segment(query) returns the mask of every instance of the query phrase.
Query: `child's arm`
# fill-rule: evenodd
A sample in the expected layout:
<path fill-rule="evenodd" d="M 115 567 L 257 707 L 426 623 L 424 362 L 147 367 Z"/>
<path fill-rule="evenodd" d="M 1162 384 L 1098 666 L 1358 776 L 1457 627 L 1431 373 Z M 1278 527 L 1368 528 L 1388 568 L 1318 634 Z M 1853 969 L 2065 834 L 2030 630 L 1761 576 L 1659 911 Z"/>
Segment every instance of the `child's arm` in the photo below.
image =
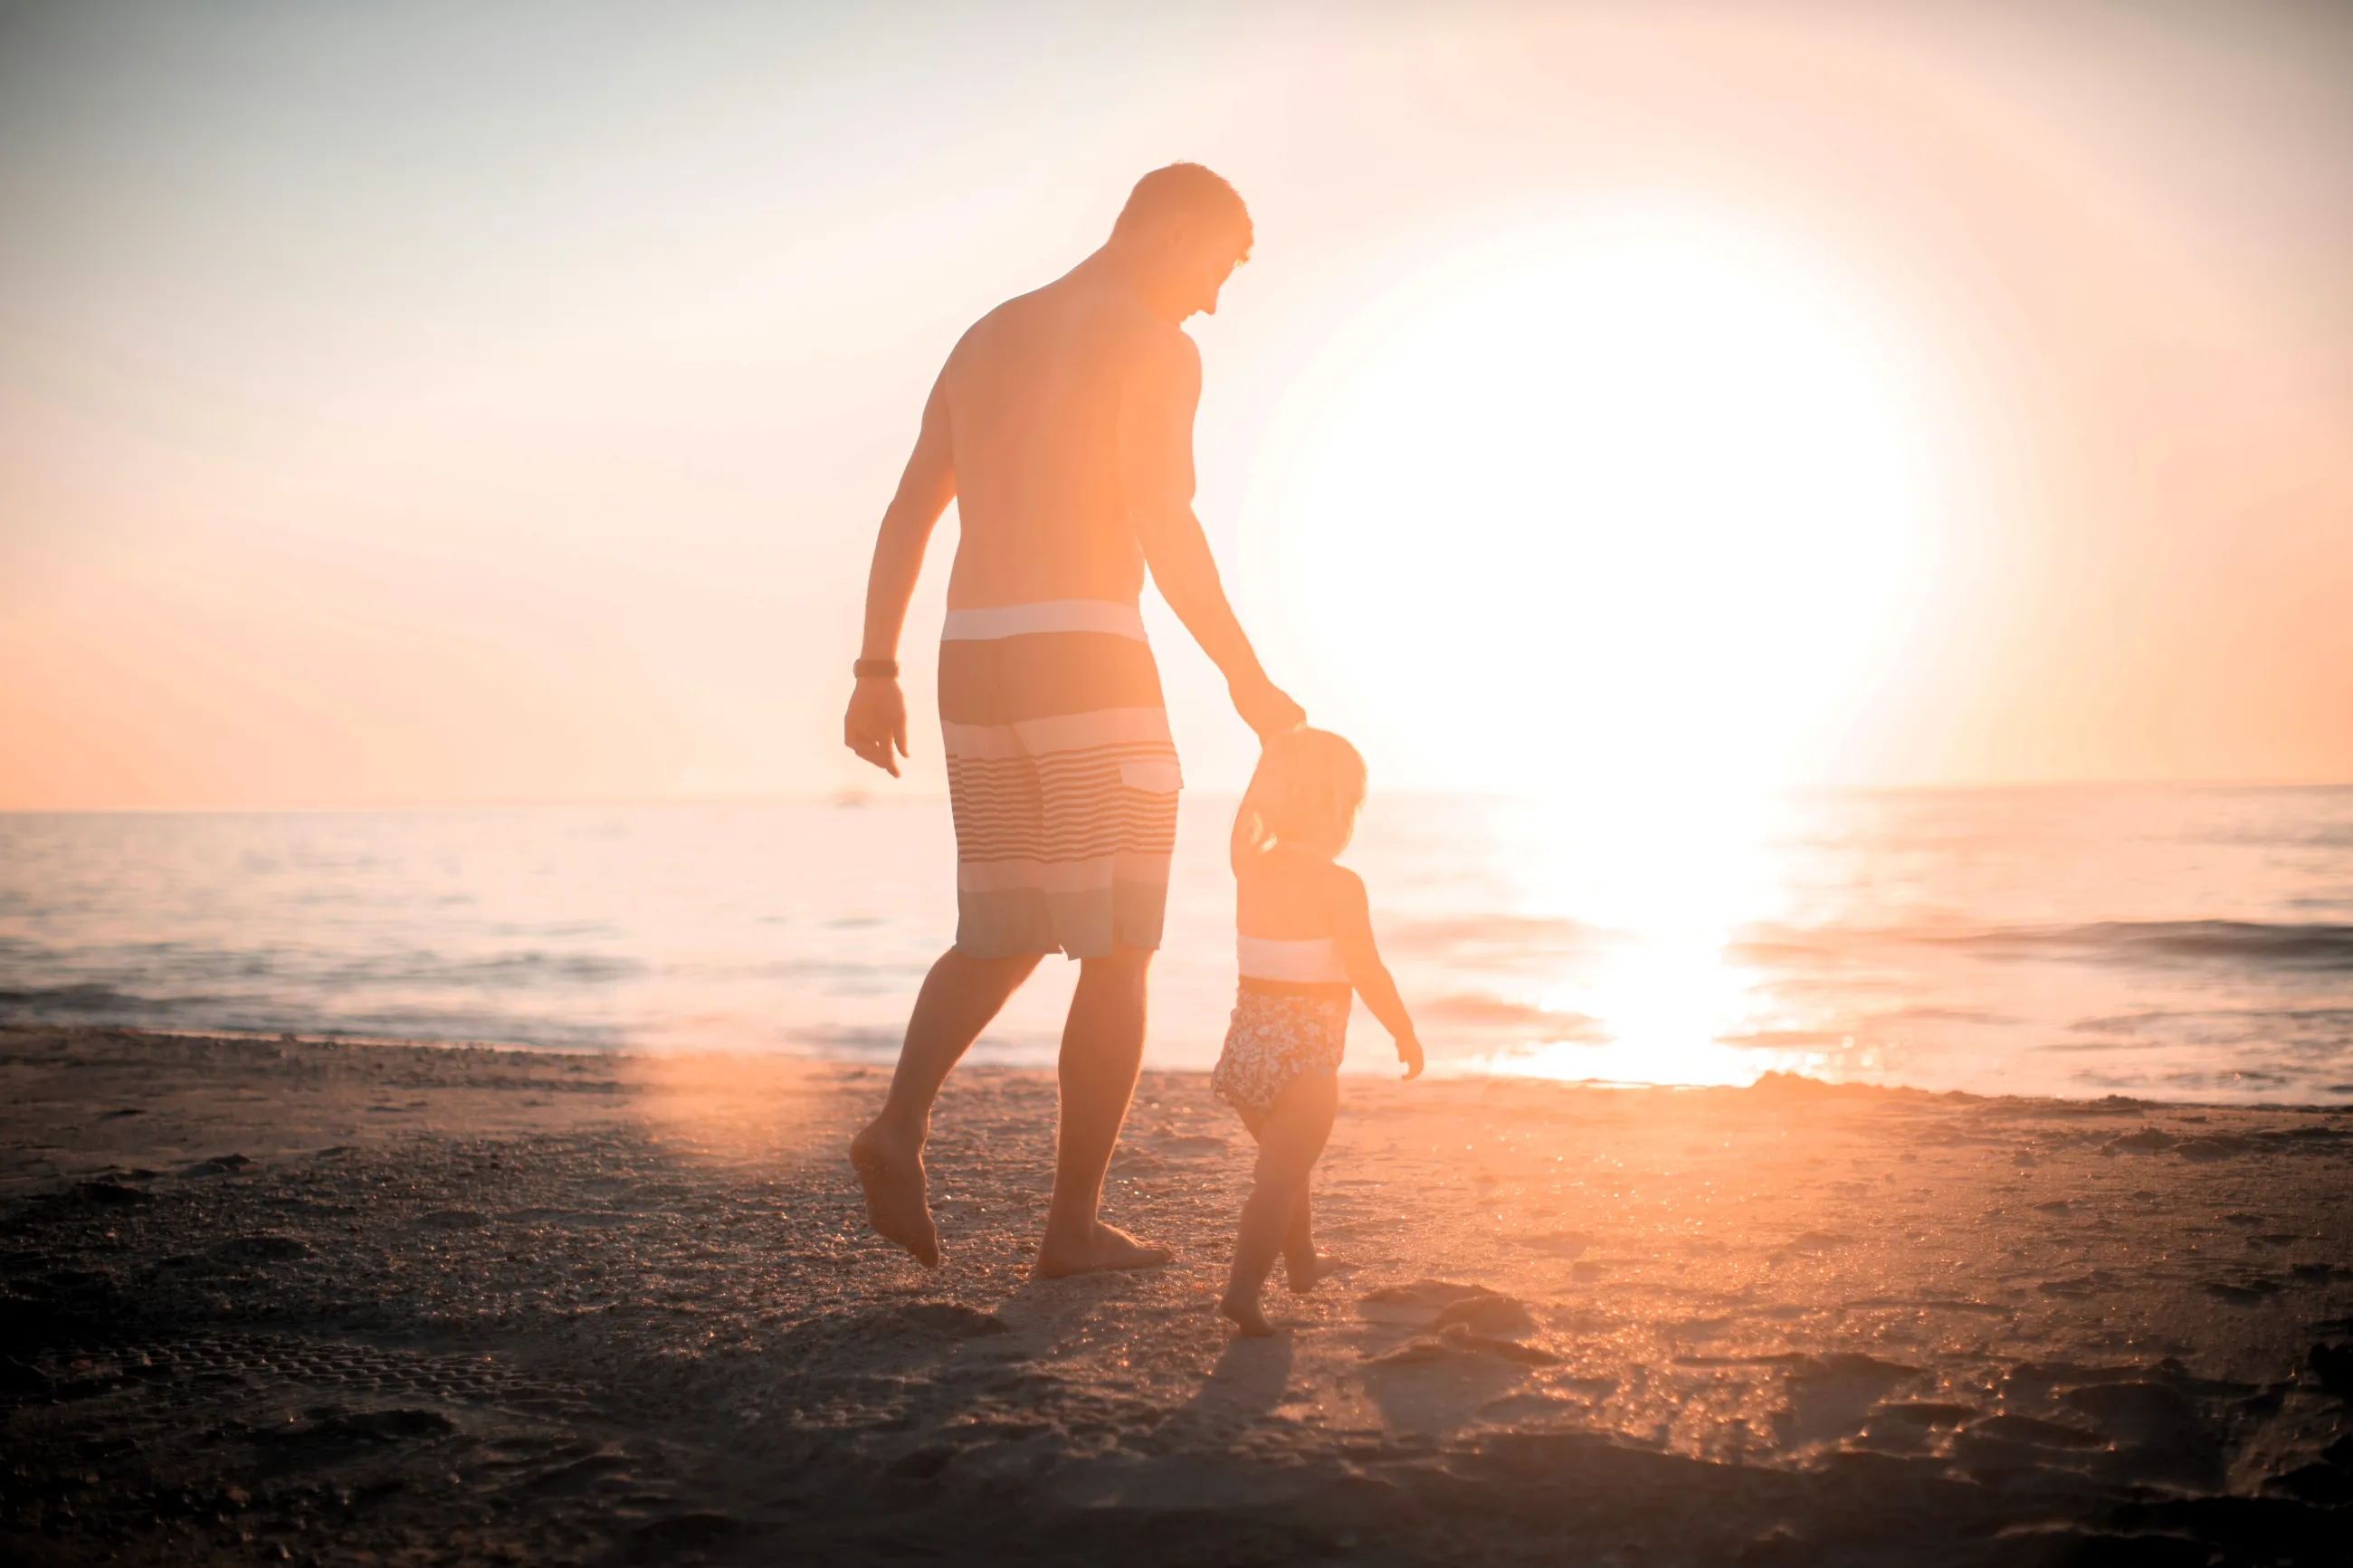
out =
<path fill-rule="evenodd" d="M 1357 994 L 1393 1037 L 1408 1080 L 1419 1076 L 1424 1068 L 1424 1052 L 1391 975 L 1378 953 L 1372 931 L 1366 895 L 1361 879 L 1350 870 L 1335 866 L 1331 884 L 1335 947 Z"/>

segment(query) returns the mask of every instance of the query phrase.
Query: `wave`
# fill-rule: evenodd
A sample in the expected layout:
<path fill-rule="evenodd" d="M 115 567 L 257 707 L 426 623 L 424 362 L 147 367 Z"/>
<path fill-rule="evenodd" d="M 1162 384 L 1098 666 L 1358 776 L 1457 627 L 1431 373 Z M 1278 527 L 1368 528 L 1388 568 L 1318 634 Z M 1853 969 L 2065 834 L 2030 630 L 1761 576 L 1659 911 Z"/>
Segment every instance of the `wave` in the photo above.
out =
<path fill-rule="evenodd" d="M 1440 997 L 1423 1005 L 1424 1016 L 1440 1022 L 1474 1027 L 1504 1027 L 1539 1032 L 1560 1039 L 1599 1041 L 1609 1037 L 1601 1021 L 1579 1012 L 1548 1009 L 1485 994 L 1458 994 Z"/>
<path fill-rule="evenodd" d="M 0 1025 L 112 1026 L 250 1035 L 300 1034 L 309 1037 L 426 1040 L 579 1049 L 610 1048 L 623 1044 L 625 1031 L 602 1022 L 573 1020 L 543 1009 L 504 1010 L 453 1005 L 352 1006 L 290 991 L 279 995 L 142 994 L 95 981 L 0 988 Z"/>
<path fill-rule="evenodd" d="M 2200 960 L 2331 970 L 2353 968 L 2353 925 L 2206 920 L 2169 921 L 2110 921 L 2055 929 L 1997 931 L 1935 940 L 1991 952 L 2011 951 L 2031 955 L 2054 952 L 2125 959 L 2149 958 Z"/>
<path fill-rule="evenodd" d="M 109 990 L 102 982 L 79 979 L 25 987 L 25 976 L 109 975 L 176 985 L 215 985 L 241 988 L 283 984 L 367 989 L 447 986 L 475 990 L 518 990 L 553 986 L 589 988 L 635 980 L 651 973 L 651 964 L 635 956 L 530 949 L 451 956 L 421 948 L 342 954 L 330 950 L 286 947 L 242 949 L 170 942 L 149 942 L 63 951 L 0 938 L 0 981 L 16 980 L 15 987 L 0 983 L 0 1003 L 37 998 L 55 1004 L 79 994 Z"/>
<path fill-rule="evenodd" d="M 102 984 L 84 983 L 44 987 L 0 988 L 0 1016 L 18 1016 L 36 1018 L 82 1017 L 97 1020 L 157 1016 L 173 1012 L 176 1003 L 129 994 Z"/>
<path fill-rule="evenodd" d="M 1603 933 L 1599 929 L 1568 918 L 1496 914 L 1466 914 L 1403 922 L 1383 931 L 1384 941 L 1394 947 L 1427 953 L 1457 954 L 1467 949 L 1503 953 L 1520 952 L 1549 954 L 1588 944 Z"/>
<path fill-rule="evenodd" d="M 2004 926 L 1971 930 L 1880 928 L 1757 928 L 1732 947 L 1733 955 L 1765 966 L 1839 958 L 1869 945 L 1894 942 L 1956 949 L 1990 959 L 2070 959 L 2081 962 L 2147 963 L 2206 963 L 2315 971 L 2353 971 L 2353 925 L 2217 920 L 2150 921 L 2105 921 L 2063 926 Z"/>

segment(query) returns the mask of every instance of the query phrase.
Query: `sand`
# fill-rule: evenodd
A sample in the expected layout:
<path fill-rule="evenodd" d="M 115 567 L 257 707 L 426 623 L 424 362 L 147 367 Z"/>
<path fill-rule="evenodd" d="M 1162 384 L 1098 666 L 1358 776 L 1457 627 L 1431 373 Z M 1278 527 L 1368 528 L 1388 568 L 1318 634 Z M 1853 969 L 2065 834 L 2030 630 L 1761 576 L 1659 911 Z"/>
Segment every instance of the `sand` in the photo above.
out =
<path fill-rule="evenodd" d="M 868 1235 L 841 1147 L 884 1083 L 860 1068 L 0 1029 L 1 1559 L 34 1563 L 1035 1562 L 1039 1563 L 2353 1563 L 2353 1113 L 1929 1096 L 1776 1080 L 1745 1090 L 1616 1089 L 1526 1081 L 1350 1082 L 1318 1187 L 1327 1245 L 1351 1267 L 1304 1301 L 1271 1292 L 1281 1337 L 1238 1342 L 1212 1310 L 1248 1166 L 1249 1139 L 1193 1074 L 1147 1075 L 1114 1168 L 1107 1217 L 1180 1251 L 1162 1270 L 1038 1284 L 1026 1272 L 1046 1198 L 1054 1088 L 1044 1074 L 967 1070 L 942 1102 L 932 1158 L 946 1262 L 927 1275 Z"/>

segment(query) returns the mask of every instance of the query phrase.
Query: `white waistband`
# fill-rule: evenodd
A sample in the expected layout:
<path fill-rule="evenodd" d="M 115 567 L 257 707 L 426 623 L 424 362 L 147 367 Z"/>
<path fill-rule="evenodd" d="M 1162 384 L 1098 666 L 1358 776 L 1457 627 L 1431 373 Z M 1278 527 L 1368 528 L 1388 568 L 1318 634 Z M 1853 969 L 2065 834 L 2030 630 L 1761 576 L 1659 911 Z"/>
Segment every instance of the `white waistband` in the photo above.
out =
<path fill-rule="evenodd" d="M 1239 972 L 1245 978 L 1306 984 L 1348 983 L 1348 974 L 1330 937 L 1299 940 L 1268 939 L 1243 934 L 1237 937 Z"/>
<path fill-rule="evenodd" d="M 1145 641 L 1145 626 L 1137 605 L 1119 602 L 1076 599 L 1019 605 L 948 610 L 944 626 L 943 640 L 990 640 L 1025 635 L 1073 632 L 1102 633 Z"/>

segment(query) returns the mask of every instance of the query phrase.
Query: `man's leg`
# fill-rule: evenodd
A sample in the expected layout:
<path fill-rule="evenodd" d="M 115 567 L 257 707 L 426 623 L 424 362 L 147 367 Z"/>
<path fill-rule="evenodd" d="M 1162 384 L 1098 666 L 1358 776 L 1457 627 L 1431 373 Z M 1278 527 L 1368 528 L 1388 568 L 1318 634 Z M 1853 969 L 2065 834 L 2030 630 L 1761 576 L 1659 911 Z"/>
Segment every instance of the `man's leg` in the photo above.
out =
<path fill-rule="evenodd" d="M 871 1224 L 879 1234 L 905 1248 L 927 1269 L 938 1264 L 937 1234 L 929 1212 L 922 1155 L 931 1108 L 949 1071 L 1039 962 L 1038 955 L 977 959 L 951 950 L 935 962 L 923 985 L 910 1019 L 894 1077 L 881 1113 L 853 1140 L 849 1152 L 865 1193 Z"/>
<path fill-rule="evenodd" d="M 1107 957 L 1084 960 L 1067 1020 L 1059 1059 L 1060 1117 L 1053 1195 L 1036 1268 L 1040 1277 L 1052 1278 L 1103 1269 L 1151 1267 L 1169 1261 L 1169 1251 L 1139 1242 L 1096 1218 L 1104 1175 L 1138 1076 L 1145 1035 L 1146 979 L 1152 954 L 1147 949 L 1118 948 Z"/>

